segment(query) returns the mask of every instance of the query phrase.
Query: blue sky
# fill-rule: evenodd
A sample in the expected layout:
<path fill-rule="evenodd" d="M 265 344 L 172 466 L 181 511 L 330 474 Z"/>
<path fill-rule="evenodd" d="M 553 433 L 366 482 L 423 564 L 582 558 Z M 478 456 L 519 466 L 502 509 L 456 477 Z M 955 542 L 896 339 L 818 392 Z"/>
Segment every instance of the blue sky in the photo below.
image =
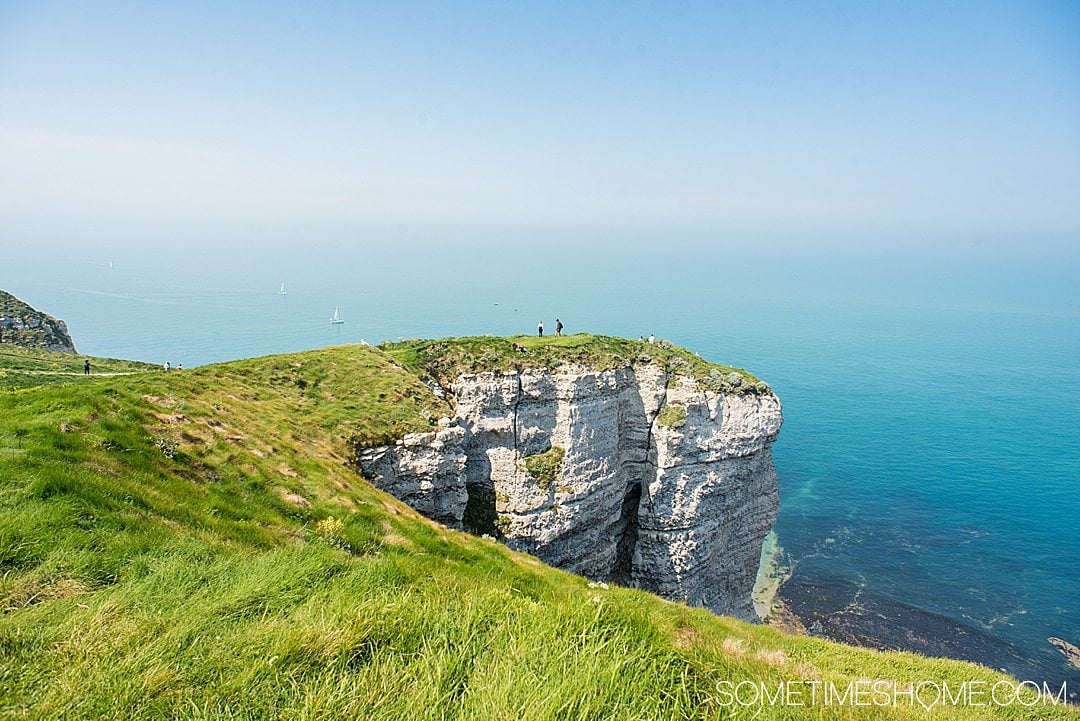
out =
<path fill-rule="evenodd" d="M 884 248 L 899 245 L 1074 253 L 1080 239 L 1080 3 L 1021 2 L 837 3 L 230 3 L 25 3 L 0 1 L 0 244 L 174 241 L 208 244 L 350 238 L 378 228 L 421 239 L 571 236 L 601 243 L 661 238 L 696 243 L 770 243 L 780 247 Z"/>

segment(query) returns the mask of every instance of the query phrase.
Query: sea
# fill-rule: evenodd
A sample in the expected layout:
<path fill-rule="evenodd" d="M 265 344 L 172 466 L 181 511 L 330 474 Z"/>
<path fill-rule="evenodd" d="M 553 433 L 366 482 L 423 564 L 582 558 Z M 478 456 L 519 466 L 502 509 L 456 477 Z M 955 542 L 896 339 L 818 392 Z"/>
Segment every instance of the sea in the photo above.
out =
<path fill-rule="evenodd" d="M 778 599 L 810 633 L 862 645 L 968 659 L 1041 683 L 1080 692 L 1080 673 L 1047 639 L 1054 637 L 1080 644 L 1080 262 L 1023 255 L 864 252 L 754 251 L 735 245 L 652 243 L 514 242 L 484 244 L 333 243 L 292 247 L 198 250 L 177 246 L 43 253 L 32 247 L 12 248 L 0 266 L 0 287 L 67 322 L 80 353 L 190 366 L 352 342 L 466 335 L 532 333 L 541 319 L 549 329 L 561 318 L 567 331 L 669 339 L 717 362 L 744 367 L 767 381 L 783 401 L 785 423 L 773 450 L 782 497 L 771 559 L 780 570 Z M 328 323 L 336 307 L 345 324 Z"/>

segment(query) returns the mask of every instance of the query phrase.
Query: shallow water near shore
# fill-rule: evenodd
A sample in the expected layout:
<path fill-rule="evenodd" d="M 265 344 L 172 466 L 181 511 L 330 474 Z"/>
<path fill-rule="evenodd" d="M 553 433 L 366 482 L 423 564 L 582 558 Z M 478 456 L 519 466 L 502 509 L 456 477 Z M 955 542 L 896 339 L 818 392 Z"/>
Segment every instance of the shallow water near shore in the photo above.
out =
<path fill-rule="evenodd" d="M 0 267 L 0 287 L 67 321 L 80 352 L 185 366 L 366 340 L 534 332 L 538 319 L 551 329 L 559 316 L 569 332 L 584 331 L 634 337 L 655 333 L 715 361 L 745 367 L 769 382 L 784 402 L 785 424 L 774 450 L 783 500 L 775 534 L 790 574 L 777 593 L 811 632 L 862 644 L 968 658 L 1027 678 L 1080 688 L 1080 675 L 1046 639 L 1052 635 L 1080 645 L 1080 298 L 1074 286 L 1078 265 L 1027 261 L 856 261 L 741 257 L 699 250 L 686 263 L 640 251 L 606 255 L 472 251 L 411 252 L 403 255 L 337 248 L 327 253 L 275 253 L 228 259 L 178 253 L 68 259 L 45 264 L 24 259 Z M 328 323 L 336 306 L 346 323 Z"/>

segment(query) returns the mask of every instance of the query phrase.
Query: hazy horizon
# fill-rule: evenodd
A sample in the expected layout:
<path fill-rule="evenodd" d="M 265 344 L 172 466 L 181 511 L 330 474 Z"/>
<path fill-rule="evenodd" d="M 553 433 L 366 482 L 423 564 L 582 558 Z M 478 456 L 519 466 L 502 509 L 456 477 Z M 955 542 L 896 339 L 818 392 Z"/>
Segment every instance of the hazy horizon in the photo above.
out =
<path fill-rule="evenodd" d="M 100 3 L 6 2 L 0 9 L 0 244 L 28 256 L 39 243 L 78 257 L 97 258 L 131 249 L 180 246 L 192 252 L 344 244 L 384 248 L 513 244 L 526 249 L 729 247 L 733 252 L 857 254 L 866 257 L 1078 257 L 1080 219 L 1080 6 L 1068 3 L 828 4 L 811 7 L 768 4 L 587 5 L 409 4 L 339 6 Z"/>

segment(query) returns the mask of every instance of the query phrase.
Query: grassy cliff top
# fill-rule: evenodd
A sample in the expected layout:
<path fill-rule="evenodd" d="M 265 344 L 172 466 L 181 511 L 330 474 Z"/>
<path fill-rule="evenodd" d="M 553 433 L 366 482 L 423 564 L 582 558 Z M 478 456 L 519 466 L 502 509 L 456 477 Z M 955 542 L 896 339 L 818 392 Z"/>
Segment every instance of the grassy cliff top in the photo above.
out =
<path fill-rule="evenodd" d="M 673 719 L 750 718 L 755 710 L 725 708 L 722 683 L 816 681 L 840 685 L 873 678 L 893 683 L 1001 681 L 1004 675 L 966 663 L 854 648 L 738 622 L 630 589 L 599 587 L 493 542 L 440 527 L 367 483 L 347 467 L 348 440 L 354 433 L 390 433 L 425 424 L 443 412 L 426 386 L 383 351 L 358 345 L 213 365 L 194 370 L 97 377 L 0 393 L 0 715 L 13 718 L 118 719 L 342 719 Z M 763 705 L 758 719 L 926 719 L 922 708 L 819 705 L 810 708 Z M 947 709 L 936 718 L 1079 718 L 1071 709 L 1017 706 Z"/>
<path fill-rule="evenodd" d="M 738 393 L 772 393 L 766 384 L 743 369 L 708 362 L 692 352 L 663 341 L 652 344 L 645 342 L 609 336 L 579 333 L 571 335 L 542 337 L 522 335 L 510 337 L 479 336 L 433 340 L 412 340 L 395 343 L 385 343 L 380 347 L 403 366 L 446 384 L 462 373 L 473 373 L 488 370 L 507 370 L 535 367 L 556 368 L 566 363 L 600 369 L 618 368 L 639 364 L 654 363 L 664 368 L 673 379 L 682 376 L 691 377 L 719 392 Z M 526 351 L 515 350 L 515 344 Z"/>
<path fill-rule="evenodd" d="M 161 367 L 139 362 L 80 355 L 0 343 L 0 391 L 68 381 L 84 375 L 84 361 L 90 360 L 92 375 L 116 376 L 156 371 Z"/>

